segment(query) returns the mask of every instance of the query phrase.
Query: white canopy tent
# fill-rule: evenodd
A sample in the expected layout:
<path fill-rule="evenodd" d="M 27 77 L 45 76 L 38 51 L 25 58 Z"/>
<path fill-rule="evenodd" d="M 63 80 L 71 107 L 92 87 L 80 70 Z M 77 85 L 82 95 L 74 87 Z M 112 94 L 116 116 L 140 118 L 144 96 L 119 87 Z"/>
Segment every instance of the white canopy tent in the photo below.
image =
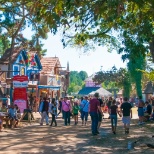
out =
<path fill-rule="evenodd" d="M 103 97 L 107 97 L 112 96 L 112 93 L 111 93 L 103 88 L 101 87 L 102 88 L 97 89 L 99 90 L 93 91 L 88 95 L 94 95 L 95 93 L 99 93 L 99 95 Z"/>

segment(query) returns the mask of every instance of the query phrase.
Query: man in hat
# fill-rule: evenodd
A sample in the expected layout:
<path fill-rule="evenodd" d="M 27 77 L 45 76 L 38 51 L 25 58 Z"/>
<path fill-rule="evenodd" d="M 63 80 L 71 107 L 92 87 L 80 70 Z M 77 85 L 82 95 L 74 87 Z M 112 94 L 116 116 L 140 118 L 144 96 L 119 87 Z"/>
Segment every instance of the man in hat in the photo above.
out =
<path fill-rule="evenodd" d="M 99 97 L 99 93 L 95 93 L 94 96 L 94 98 L 90 100 L 90 114 L 92 123 L 91 126 L 92 134 L 95 135 L 99 134 L 98 129 L 98 119 L 99 121 L 98 116 L 98 111 L 103 115 L 100 105 L 100 103 L 98 99 Z"/>

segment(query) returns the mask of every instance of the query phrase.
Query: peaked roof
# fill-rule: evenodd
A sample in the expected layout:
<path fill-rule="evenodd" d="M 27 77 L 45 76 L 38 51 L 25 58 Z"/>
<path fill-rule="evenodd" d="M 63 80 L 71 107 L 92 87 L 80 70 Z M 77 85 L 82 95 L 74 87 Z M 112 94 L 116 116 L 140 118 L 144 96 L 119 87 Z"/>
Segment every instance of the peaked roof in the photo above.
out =
<path fill-rule="evenodd" d="M 11 63 L 13 63 L 16 59 L 23 48 L 17 47 L 15 48 L 14 48 L 13 52 L 11 52 L 11 48 L 8 48 L 5 52 L 0 59 L 0 64 L 8 64 L 9 62 L 9 58 L 11 55 Z"/>
<path fill-rule="evenodd" d="M 113 94 L 101 87 L 85 87 L 81 89 L 78 94 L 81 95 L 92 95 L 96 93 L 96 92 L 99 93 L 100 96 L 110 96 Z"/>
<path fill-rule="evenodd" d="M 100 96 L 111 96 L 113 94 L 111 93 L 105 89 L 101 87 L 95 91 L 91 92 L 90 94 L 92 95 L 96 93 L 99 93 Z"/>
<path fill-rule="evenodd" d="M 85 87 L 81 89 L 78 93 L 80 95 L 88 95 L 92 92 L 97 90 L 101 87 Z"/>
<path fill-rule="evenodd" d="M 93 73 L 92 75 L 85 79 L 85 81 L 93 81 L 93 79 L 95 75 Z"/>
<path fill-rule="evenodd" d="M 9 61 L 10 55 L 11 57 L 11 63 L 14 63 L 18 57 L 21 52 L 22 52 L 22 53 L 24 57 L 23 57 L 25 61 L 28 57 L 27 56 L 26 50 L 24 48 L 20 47 L 15 47 L 13 51 L 11 51 L 11 48 L 8 48 L 5 52 L 0 59 L 0 64 L 6 64 L 10 63 Z M 42 69 L 42 64 L 41 66 L 40 60 L 37 54 L 36 55 L 36 51 L 31 51 L 30 49 L 29 55 L 34 55 L 35 53 L 35 58 L 36 62 L 38 65 L 39 69 Z"/>
<path fill-rule="evenodd" d="M 54 68 L 57 67 L 61 67 L 61 65 L 58 57 L 44 57 L 41 59 L 42 69 L 41 74 L 50 75 L 53 70 L 54 72 Z"/>

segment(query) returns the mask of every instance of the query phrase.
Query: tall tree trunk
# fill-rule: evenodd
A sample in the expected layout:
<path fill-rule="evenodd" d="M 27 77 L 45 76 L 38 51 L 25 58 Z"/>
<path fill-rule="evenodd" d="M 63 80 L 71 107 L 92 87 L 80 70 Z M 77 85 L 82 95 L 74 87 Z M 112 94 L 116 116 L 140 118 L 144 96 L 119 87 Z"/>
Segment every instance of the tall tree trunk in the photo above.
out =
<path fill-rule="evenodd" d="M 7 78 L 11 78 L 11 73 L 10 70 L 11 72 L 12 60 L 12 56 L 14 48 L 15 39 L 16 38 L 12 37 L 11 46 L 9 60 L 8 69 Z"/>
<path fill-rule="evenodd" d="M 154 61 L 154 37 L 153 35 L 151 42 L 149 43 L 150 47 L 150 52 L 152 57 L 153 63 Z"/>

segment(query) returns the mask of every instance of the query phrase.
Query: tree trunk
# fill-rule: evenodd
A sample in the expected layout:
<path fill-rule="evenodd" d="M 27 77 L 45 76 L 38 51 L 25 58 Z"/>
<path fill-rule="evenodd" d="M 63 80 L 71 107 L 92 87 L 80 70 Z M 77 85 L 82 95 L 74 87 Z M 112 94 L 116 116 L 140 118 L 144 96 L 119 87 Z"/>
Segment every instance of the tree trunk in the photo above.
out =
<path fill-rule="evenodd" d="M 152 57 L 153 63 L 154 61 L 154 37 L 153 35 L 151 42 L 149 43 L 150 47 L 150 52 Z"/>

